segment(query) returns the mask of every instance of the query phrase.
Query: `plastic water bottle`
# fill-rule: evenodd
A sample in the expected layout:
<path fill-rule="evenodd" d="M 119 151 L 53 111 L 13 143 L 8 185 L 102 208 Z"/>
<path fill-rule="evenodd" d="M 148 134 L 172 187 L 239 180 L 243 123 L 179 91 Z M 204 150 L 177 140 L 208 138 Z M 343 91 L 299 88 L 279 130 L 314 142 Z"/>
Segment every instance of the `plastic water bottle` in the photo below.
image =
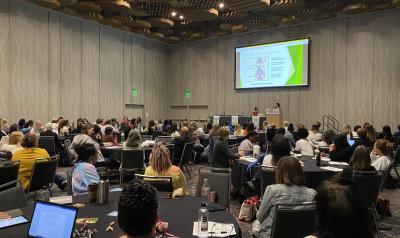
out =
<path fill-rule="evenodd" d="M 208 183 L 208 179 L 204 179 L 203 184 L 201 190 L 201 196 L 207 200 L 208 200 L 208 196 L 210 189 L 210 187 Z"/>
<path fill-rule="evenodd" d="M 206 207 L 206 203 L 205 202 L 201 202 L 201 207 L 198 213 L 198 237 L 201 238 L 207 238 L 208 236 L 208 229 L 209 213 Z"/>
<path fill-rule="evenodd" d="M 321 155 L 319 150 L 317 150 L 319 149 L 315 150 L 316 156 L 316 166 L 321 166 Z"/>
<path fill-rule="evenodd" d="M 121 142 L 122 144 L 125 140 L 125 136 L 123 132 L 121 134 Z"/>

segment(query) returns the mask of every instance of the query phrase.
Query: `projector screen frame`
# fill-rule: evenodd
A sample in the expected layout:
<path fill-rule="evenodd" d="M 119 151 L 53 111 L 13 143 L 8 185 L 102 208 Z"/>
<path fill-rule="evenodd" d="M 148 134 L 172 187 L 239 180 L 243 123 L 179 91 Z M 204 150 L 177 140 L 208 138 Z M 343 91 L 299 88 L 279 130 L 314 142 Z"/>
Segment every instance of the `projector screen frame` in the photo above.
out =
<path fill-rule="evenodd" d="M 310 69 L 311 67 L 310 62 L 311 44 L 312 40 L 310 36 L 306 37 L 303 37 L 284 40 L 266 43 L 252 44 L 234 47 L 234 79 L 233 77 L 234 83 L 234 90 L 237 91 L 255 90 L 276 89 L 281 89 L 286 88 L 284 89 L 299 88 L 305 88 L 310 87 L 311 81 Z M 307 40 L 309 41 L 308 46 L 308 57 L 307 61 L 308 65 L 307 70 L 308 80 L 307 85 L 303 85 L 283 86 L 274 86 L 266 87 L 246 88 L 237 88 L 236 85 L 236 49 L 240 48 L 244 48 L 248 47 L 265 45 L 286 42 L 295 41 L 297 40 Z"/>

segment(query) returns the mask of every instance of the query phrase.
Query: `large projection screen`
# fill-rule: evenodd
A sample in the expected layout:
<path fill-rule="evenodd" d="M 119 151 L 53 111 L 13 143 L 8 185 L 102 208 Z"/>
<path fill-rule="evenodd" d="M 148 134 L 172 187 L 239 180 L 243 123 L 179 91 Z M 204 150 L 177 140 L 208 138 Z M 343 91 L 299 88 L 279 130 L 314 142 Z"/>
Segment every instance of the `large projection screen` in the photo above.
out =
<path fill-rule="evenodd" d="M 309 85 L 309 56 L 310 38 L 298 39 L 272 43 L 235 48 L 235 90 L 260 88 L 281 87 L 296 87 Z"/>

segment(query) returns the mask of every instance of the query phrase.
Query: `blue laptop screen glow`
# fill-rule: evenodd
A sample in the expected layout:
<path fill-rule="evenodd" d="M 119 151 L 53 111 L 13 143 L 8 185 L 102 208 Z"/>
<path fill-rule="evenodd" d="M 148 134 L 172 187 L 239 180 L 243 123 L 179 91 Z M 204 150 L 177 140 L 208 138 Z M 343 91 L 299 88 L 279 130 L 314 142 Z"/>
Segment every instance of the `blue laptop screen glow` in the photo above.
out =
<path fill-rule="evenodd" d="M 77 210 L 72 208 L 45 203 L 38 201 L 37 200 L 29 231 L 28 232 L 28 237 L 60 238 L 68 238 L 71 236 L 76 216 Z"/>
<path fill-rule="evenodd" d="M 349 138 L 348 142 L 350 146 L 354 146 L 353 145 L 355 142 L 355 140 L 350 140 Z"/>

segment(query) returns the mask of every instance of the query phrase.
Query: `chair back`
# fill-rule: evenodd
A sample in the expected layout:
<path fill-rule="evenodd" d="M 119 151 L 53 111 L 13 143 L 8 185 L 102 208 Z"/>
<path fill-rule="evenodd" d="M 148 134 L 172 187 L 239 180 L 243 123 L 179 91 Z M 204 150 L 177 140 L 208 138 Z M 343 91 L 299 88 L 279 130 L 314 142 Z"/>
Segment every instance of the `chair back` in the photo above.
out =
<path fill-rule="evenodd" d="M 179 165 L 180 167 L 189 163 L 190 159 L 192 158 L 192 154 L 194 145 L 194 142 L 188 142 L 190 143 L 185 143 L 181 158 L 180 159 Z"/>
<path fill-rule="evenodd" d="M 137 148 L 133 149 L 125 149 L 121 150 L 121 170 L 130 171 L 139 170 L 143 170 L 144 168 L 144 150 L 140 148 Z"/>
<path fill-rule="evenodd" d="M 135 179 L 140 179 L 150 184 L 156 188 L 159 192 L 173 192 L 172 177 L 170 176 L 149 176 L 145 175 L 135 174 Z"/>
<path fill-rule="evenodd" d="M 73 195 L 72 182 L 73 170 L 69 170 L 71 171 L 67 171 L 67 194 L 68 196 Z"/>
<path fill-rule="evenodd" d="M 260 132 L 258 134 L 258 142 L 260 146 L 262 146 L 266 144 L 266 135 L 264 131 Z"/>
<path fill-rule="evenodd" d="M 265 191 L 266 187 L 273 184 L 276 184 L 275 171 L 275 167 L 261 167 L 261 196 L 263 196 Z"/>
<path fill-rule="evenodd" d="M 46 159 L 40 159 L 36 160 L 33 166 L 33 169 L 31 178 L 26 193 L 33 192 L 43 189 L 48 189 L 52 186 L 54 179 L 59 158 L 58 156 L 56 156 Z"/>
<path fill-rule="evenodd" d="M 221 205 L 229 209 L 230 207 L 230 198 L 231 176 L 230 169 L 216 169 L 205 167 L 200 167 L 198 171 L 199 175 L 199 179 L 196 188 L 196 196 L 201 196 L 201 189 L 203 185 L 205 179 L 207 179 L 210 186 L 210 191 L 215 191 L 217 194 L 216 203 Z"/>
<path fill-rule="evenodd" d="M 398 147 L 396 151 L 394 153 L 393 162 L 395 166 L 400 166 L 400 147 Z M 400 136 L 399 137 L 400 139 Z"/>
<path fill-rule="evenodd" d="M 73 162 L 73 160 L 74 156 L 73 156 L 68 148 L 69 148 L 71 144 L 71 140 L 69 139 L 65 139 L 64 141 L 64 145 L 68 159 L 70 164 L 74 163 Z"/>
<path fill-rule="evenodd" d="M 353 172 L 352 180 L 358 188 L 368 207 L 369 207 L 373 206 L 374 208 L 378 197 L 382 178 L 382 174 L 377 172 L 378 171 L 356 171 L 358 172 Z"/>
<path fill-rule="evenodd" d="M 27 205 L 27 199 L 22 186 L 16 186 L 0 192 L 0 211 L 6 211 L 21 208 Z"/>
<path fill-rule="evenodd" d="M 6 190 L 17 185 L 19 178 L 19 165 L 20 165 L 19 161 L 12 161 L 14 162 L 9 161 L 11 162 L 7 162 L 0 165 L 0 191 Z"/>
<path fill-rule="evenodd" d="M 305 203 L 301 204 L 276 204 L 275 209 L 275 213 L 271 231 L 271 238 L 280 238 L 284 237 L 297 238 L 302 238 L 313 233 L 316 229 L 316 225 L 317 217 L 316 212 L 315 203 Z"/>
<path fill-rule="evenodd" d="M 169 144 L 165 146 L 168 148 L 168 149 L 170 153 L 170 157 L 171 163 L 174 157 L 174 151 L 175 145 L 173 144 Z"/>
<path fill-rule="evenodd" d="M 11 160 L 12 156 L 12 152 L 3 150 L 0 150 L 0 159 Z"/>
<path fill-rule="evenodd" d="M 44 149 L 52 156 L 56 154 L 55 148 L 55 144 L 54 137 L 52 136 L 40 136 L 38 140 L 38 147 Z"/>
<path fill-rule="evenodd" d="M 170 136 L 158 136 L 158 140 L 166 144 L 170 144 L 173 140 L 174 139 Z"/>
<path fill-rule="evenodd" d="M 153 138 L 153 136 L 151 135 L 141 135 L 141 139 L 144 140 L 152 140 Z"/>

